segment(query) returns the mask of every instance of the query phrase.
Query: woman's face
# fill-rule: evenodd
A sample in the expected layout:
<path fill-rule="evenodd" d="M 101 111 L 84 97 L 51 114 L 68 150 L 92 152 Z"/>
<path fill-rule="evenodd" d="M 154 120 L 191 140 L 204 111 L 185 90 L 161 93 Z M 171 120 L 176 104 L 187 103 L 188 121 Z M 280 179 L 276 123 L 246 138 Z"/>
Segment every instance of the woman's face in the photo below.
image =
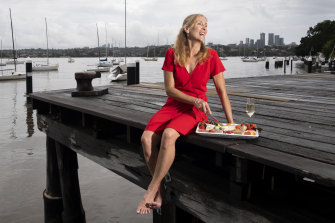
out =
<path fill-rule="evenodd" d="M 188 39 L 204 42 L 205 40 L 205 39 L 207 32 L 207 20 L 206 18 L 202 16 L 198 16 L 195 21 L 195 22 L 192 27 L 186 30 L 186 32 L 188 31 L 189 33 Z"/>

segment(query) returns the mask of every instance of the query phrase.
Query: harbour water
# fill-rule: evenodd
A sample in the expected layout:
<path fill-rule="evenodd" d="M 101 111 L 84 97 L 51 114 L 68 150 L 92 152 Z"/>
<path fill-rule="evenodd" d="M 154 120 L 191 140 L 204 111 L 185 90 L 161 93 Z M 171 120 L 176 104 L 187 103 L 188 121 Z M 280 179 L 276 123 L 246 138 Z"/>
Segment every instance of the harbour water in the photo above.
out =
<path fill-rule="evenodd" d="M 0 222 L 43 222 L 44 218 L 42 193 L 45 188 L 46 174 L 45 155 L 45 134 L 38 131 L 36 123 L 36 113 L 32 109 L 31 105 L 26 103 L 25 91 L 26 87 L 24 80 L 0 82 L 0 101 L 1 105 L 0 118 L 0 191 Z M 79 166 L 79 178 L 83 204 L 86 214 L 86 222 L 125 222 L 152 222 L 152 215 L 138 216 L 135 212 L 138 203 L 142 197 L 144 190 L 102 167 L 83 157 L 78 154 Z M 50 63 L 59 63 L 59 71 L 43 72 L 33 72 L 33 92 L 72 88 L 76 88 L 74 73 L 87 69 L 97 62 L 97 58 L 75 58 L 75 63 L 68 63 L 66 58 L 50 58 Z M 243 77 L 277 75 L 284 75 L 284 68 L 274 69 L 274 58 L 270 58 L 270 69 L 266 70 L 264 61 L 253 63 L 242 62 L 240 58 L 229 57 L 227 61 L 222 61 L 227 70 L 224 74 L 226 79 Z M 161 67 L 165 58 L 160 58 L 155 62 L 147 62 L 140 58 L 127 58 L 127 62 L 140 61 L 140 82 L 163 82 L 163 75 Z M 101 79 L 93 79 L 93 86 L 110 85 L 106 72 L 102 73 Z M 296 65 L 302 62 L 294 62 L 292 73 L 305 73 L 305 70 Z M 25 71 L 25 65 L 18 65 L 18 71 Z M 33 62 L 47 60 L 42 58 L 33 58 Z M 286 76 L 291 74 L 290 66 L 286 68 Z"/>

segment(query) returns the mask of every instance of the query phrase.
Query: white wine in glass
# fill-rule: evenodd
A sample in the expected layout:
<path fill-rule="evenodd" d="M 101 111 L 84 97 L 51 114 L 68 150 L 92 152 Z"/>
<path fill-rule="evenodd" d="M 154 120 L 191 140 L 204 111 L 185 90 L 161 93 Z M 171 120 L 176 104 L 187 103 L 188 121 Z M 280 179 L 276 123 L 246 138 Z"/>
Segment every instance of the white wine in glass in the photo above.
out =
<path fill-rule="evenodd" d="M 246 112 L 249 117 L 249 120 L 251 124 L 251 118 L 255 112 L 255 105 L 251 99 L 249 97 L 246 104 Z"/>

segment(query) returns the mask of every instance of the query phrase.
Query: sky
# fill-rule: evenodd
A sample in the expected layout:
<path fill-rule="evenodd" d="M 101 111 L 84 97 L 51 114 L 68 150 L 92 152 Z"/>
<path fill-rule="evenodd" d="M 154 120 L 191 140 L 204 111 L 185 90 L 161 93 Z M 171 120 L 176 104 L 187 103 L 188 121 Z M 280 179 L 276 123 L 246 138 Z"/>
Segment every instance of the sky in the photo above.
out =
<path fill-rule="evenodd" d="M 192 0 L 126 0 L 126 43 L 128 47 L 154 45 L 173 44 L 184 19 L 188 14 L 199 13 L 204 14 L 208 21 L 208 33 L 205 41 L 217 44 L 236 44 L 247 37 L 256 40 L 260 38 L 260 32 L 266 33 L 266 44 L 269 32 L 284 38 L 285 45 L 293 42 L 300 43 L 300 39 L 306 35 L 308 29 L 325 20 L 335 20 L 335 0 L 329 0 Z M 107 42 L 122 48 L 125 44 L 125 0 L 0 0 L 0 40 L 2 40 L 3 49 L 12 49 L 12 41 L 9 10 L 11 7 L 16 49 L 31 48 L 46 48 L 45 19 L 47 19 L 49 48 L 57 49 L 91 47 L 97 47 L 97 25 L 99 32 L 100 45 L 105 44 L 107 30 Z"/>

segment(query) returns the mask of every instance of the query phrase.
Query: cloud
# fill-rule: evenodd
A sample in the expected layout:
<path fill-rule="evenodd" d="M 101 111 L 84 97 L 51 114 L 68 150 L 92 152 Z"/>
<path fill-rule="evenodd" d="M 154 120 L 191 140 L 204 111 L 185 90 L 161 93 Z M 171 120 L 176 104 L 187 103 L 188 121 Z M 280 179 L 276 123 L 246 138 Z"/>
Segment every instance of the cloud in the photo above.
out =
<path fill-rule="evenodd" d="M 260 32 L 265 32 L 267 38 L 267 33 L 272 32 L 285 38 L 285 43 L 299 42 L 301 37 L 305 36 L 308 28 L 326 19 L 334 20 L 332 11 L 335 7 L 335 2 L 328 0 L 270 0 L 266 1 L 260 0 L 228 0 L 224 1 L 218 0 L 197 0 L 189 1 L 171 0 L 167 1 L 149 0 L 127 0 L 127 46 L 145 46 L 160 43 L 173 43 L 185 17 L 193 13 L 203 13 L 208 19 L 208 35 L 206 41 L 223 44 L 236 43 L 248 37 L 258 40 Z M 102 0 L 97 1 L 79 0 L 68 1 L 64 0 L 33 0 L 27 1 L 17 0 L 3 1 L 0 10 L 0 37 L 3 41 L 3 48 L 11 49 L 11 33 L 8 8 L 12 8 L 14 30 L 18 48 L 46 48 L 44 17 L 48 19 L 49 43 L 51 48 L 70 48 L 87 46 L 92 47 L 97 46 L 96 23 L 98 23 L 101 44 L 105 44 L 105 23 L 107 27 L 108 42 L 113 42 L 120 46 L 124 45 L 124 0 Z"/>

